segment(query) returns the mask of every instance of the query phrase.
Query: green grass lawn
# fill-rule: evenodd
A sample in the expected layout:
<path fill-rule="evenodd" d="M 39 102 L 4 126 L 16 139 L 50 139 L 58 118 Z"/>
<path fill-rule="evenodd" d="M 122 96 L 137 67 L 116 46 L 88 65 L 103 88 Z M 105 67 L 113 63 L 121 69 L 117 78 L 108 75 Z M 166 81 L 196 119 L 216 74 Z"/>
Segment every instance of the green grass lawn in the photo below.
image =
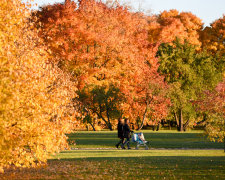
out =
<path fill-rule="evenodd" d="M 202 131 L 194 131 L 182 133 L 178 133 L 174 131 L 160 131 L 162 132 L 143 131 L 146 139 L 150 140 L 152 149 L 148 150 L 141 149 L 139 150 L 117 150 L 114 145 L 117 141 L 116 132 L 79 132 L 69 135 L 70 140 L 76 140 L 76 145 L 72 147 L 79 149 L 64 151 L 54 156 L 48 160 L 48 166 L 37 169 L 19 169 L 12 171 L 8 170 L 0 179 L 89 179 L 135 179 L 192 179 L 208 179 L 217 180 L 225 179 L 225 155 L 222 143 L 214 143 L 207 141 L 202 135 Z M 174 148 L 192 148 L 190 149 L 172 149 Z M 102 149 L 94 149 L 96 148 L 104 148 Z"/>
<path fill-rule="evenodd" d="M 150 147 L 153 148 L 191 148 L 206 149 L 204 148 L 211 149 L 223 149 L 223 143 L 218 143 L 210 142 L 207 138 L 203 136 L 203 131 L 193 131 L 181 133 L 176 131 L 161 131 L 155 132 L 148 130 L 143 130 L 144 135 L 146 140 L 151 142 L 150 143 Z M 116 131 L 111 132 L 109 131 L 99 131 L 95 132 L 92 131 L 88 132 L 77 132 L 73 134 L 68 135 L 70 140 L 75 140 L 76 144 L 75 146 L 71 144 L 71 147 L 82 148 L 115 148 L 115 144 L 118 142 L 117 133 Z M 135 147 L 135 144 L 133 143 L 132 147 Z"/>

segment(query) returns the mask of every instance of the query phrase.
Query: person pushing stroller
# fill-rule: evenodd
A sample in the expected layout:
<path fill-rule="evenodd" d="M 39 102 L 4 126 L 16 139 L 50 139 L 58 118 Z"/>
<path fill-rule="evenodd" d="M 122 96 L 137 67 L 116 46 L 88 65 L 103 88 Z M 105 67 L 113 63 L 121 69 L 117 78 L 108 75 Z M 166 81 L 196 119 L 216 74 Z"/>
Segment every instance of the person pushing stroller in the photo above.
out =
<path fill-rule="evenodd" d="M 130 149 L 132 149 L 130 147 L 130 143 L 131 133 L 133 133 L 132 129 L 131 131 L 129 125 L 129 120 L 127 117 L 125 120 L 125 123 L 123 127 L 124 136 L 124 140 L 126 137 L 126 141 L 123 143 L 123 147 L 125 150 L 125 145 L 127 145 L 127 148 Z"/>
<path fill-rule="evenodd" d="M 124 145 L 123 147 L 124 141 L 124 123 L 123 119 L 119 118 L 118 121 L 117 130 L 118 128 L 118 138 L 120 138 L 120 141 L 116 144 L 116 148 L 118 148 L 121 143 L 121 148 L 124 149 Z"/>
<path fill-rule="evenodd" d="M 121 143 L 121 147 L 122 149 L 126 149 L 125 146 L 126 144 L 127 146 L 128 147 L 126 148 L 131 149 L 129 144 L 130 142 L 131 134 L 129 133 L 134 132 L 130 130 L 129 124 L 129 120 L 127 117 L 125 120 L 125 124 L 123 120 L 124 119 L 119 118 L 118 121 L 117 130 L 118 128 L 118 138 L 120 138 L 120 141 L 116 144 L 116 148 L 118 148 Z M 125 140 L 126 137 L 126 142 Z"/>

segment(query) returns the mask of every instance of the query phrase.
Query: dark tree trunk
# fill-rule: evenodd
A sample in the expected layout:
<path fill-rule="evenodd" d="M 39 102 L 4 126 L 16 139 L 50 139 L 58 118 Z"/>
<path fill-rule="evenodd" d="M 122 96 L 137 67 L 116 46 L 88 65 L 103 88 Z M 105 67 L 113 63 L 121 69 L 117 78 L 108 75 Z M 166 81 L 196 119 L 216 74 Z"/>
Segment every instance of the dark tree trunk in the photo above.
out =
<path fill-rule="evenodd" d="M 156 130 L 157 131 L 159 131 L 160 125 L 160 123 L 158 123 Z"/>
<path fill-rule="evenodd" d="M 111 132 L 113 130 L 112 127 L 111 123 L 109 121 L 108 123 L 108 127 L 110 130 Z"/>
<path fill-rule="evenodd" d="M 107 113 L 107 117 L 108 121 L 107 120 L 108 126 L 111 132 L 113 130 L 112 127 L 111 123 L 110 122 L 109 111 L 108 107 L 106 113 Z"/>
<path fill-rule="evenodd" d="M 172 128 L 172 121 L 170 119 L 168 124 L 169 126 L 169 130 L 173 129 Z"/>
<path fill-rule="evenodd" d="M 183 124 L 183 120 L 182 109 L 180 109 L 179 112 L 179 126 L 178 130 L 182 132 L 184 131 Z"/>
<path fill-rule="evenodd" d="M 88 123 L 92 126 L 94 132 L 95 131 L 96 131 L 93 124 L 92 123 Z"/>
<path fill-rule="evenodd" d="M 107 121 L 102 117 L 103 120 L 106 124 L 109 130 L 112 131 L 113 130 L 112 127 L 111 123 Z"/>
<path fill-rule="evenodd" d="M 198 122 L 197 121 L 197 125 L 202 125 L 207 119 L 207 118 L 206 114 L 203 114 L 203 118 L 202 121 Z"/>
<path fill-rule="evenodd" d="M 112 131 L 113 130 L 112 127 L 111 123 L 106 120 L 102 115 L 100 111 L 100 113 L 96 112 L 96 113 L 98 116 L 100 118 L 104 121 L 109 130 Z"/>

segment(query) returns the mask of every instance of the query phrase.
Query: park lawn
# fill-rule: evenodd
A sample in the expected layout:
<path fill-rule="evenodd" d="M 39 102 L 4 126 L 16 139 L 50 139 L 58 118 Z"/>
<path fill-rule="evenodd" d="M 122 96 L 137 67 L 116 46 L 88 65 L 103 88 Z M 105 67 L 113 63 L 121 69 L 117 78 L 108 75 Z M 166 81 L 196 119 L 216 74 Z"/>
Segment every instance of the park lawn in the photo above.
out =
<path fill-rule="evenodd" d="M 219 143 L 211 142 L 204 136 L 203 135 L 203 131 L 189 131 L 181 133 L 174 130 L 164 130 L 156 132 L 148 130 L 143 130 L 144 135 L 146 140 L 151 142 L 150 143 L 150 147 L 153 148 L 177 148 L 210 149 L 223 149 L 223 143 Z M 69 135 L 68 134 L 69 140 L 74 140 L 76 144 L 77 145 L 71 145 L 72 148 L 115 148 L 115 144 L 118 142 L 117 133 L 116 131 L 95 131 L 97 132 L 89 131 L 79 131 Z M 131 147 L 135 147 L 135 143 L 131 143 Z"/>
<path fill-rule="evenodd" d="M 118 141 L 116 132 L 103 131 L 99 132 L 78 132 L 68 135 L 70 141 L 75 140 L 76 145 L 71 145 L 72 148 L 76 148 L 76 150 L 67 150 L 53 156 L 48 161 L 48 166 L 37 169 L 25 169 L 7 170 L 0 178 L 1 179 L 86 179 L 169 179 L 219 179 L 217 180 L 225 179 L 225 154 L 223 148 L 223 143 L 217 143 L 209 142 L 206 138 L 202 136 L 202 131 L 192 131 L 183 133 L 179 133 L 175 131 L 161 131 L 157 132 L 147 131 L 143 131 L 145 136 L 146 140 L 150 140 L 150 150 L 144 150 L 143 148 L 139 150 L 134 149 L 134 143 L 132 146 L 132 150 L 119 150 L 115 148 L 115 143 Z"/>
<path fill-rule="evenodd" d="M 169 150 L 82 150 L 64 151 L 52 157 L 48 162 L 48 167 L 37 169 L 26 169 L 6 172 L 2 177 L 2 179 L 108 179 L 182 179 L 216 179 L 220 180 L 225 179 L 225 153 L 221 150 L 174 150 Z"/>

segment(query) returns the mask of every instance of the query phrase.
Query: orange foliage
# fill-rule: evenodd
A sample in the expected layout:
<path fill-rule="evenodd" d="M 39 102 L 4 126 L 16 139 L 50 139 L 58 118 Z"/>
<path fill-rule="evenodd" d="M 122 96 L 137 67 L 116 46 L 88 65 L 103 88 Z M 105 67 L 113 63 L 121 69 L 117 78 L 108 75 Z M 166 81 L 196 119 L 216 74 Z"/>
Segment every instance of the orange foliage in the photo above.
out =
<path fill-rule="evenodd" d="M 43 7 L 41 11 L 35 13 L 36 18 L 37 17 L 40 24 L 40 35 L 44 40 L 46 44 L 51 50 L 55 56 L 54 59 L 63 70 L 72 74 L 74 78 L 78 80 L 78 88 L 81 89 L 86 85 L 91 84 L 108 86 L 112 84 L 116 85 L 126 97 L 126 102 L 122 103 L 121 107 L 124 111 L 125 115 L 131 117 L 133 122 L 138 115 L 142 116 L 146 106 L 146 102 L 153 92 L 149 86 L 150 84 L 159 84 L 163 88 L 164 86 L 163 79 L 157 72 L 158 65 L 155 56 L 157 49 L 148 42 L 148 25 L 147 18 L 142 14 L 129 12 L 127 8 L 119 5 L 107 5 L 103 3 L 92 0 L 80 0 L 78 6 L 74 2 L 68 1 L 64 4 L 56 4 L 52 6 Z M 164 114 L 161 109 L 154 108 L 154 111 L 160 111 L 160 115 Z M 153 98 L 156 100 L 157 96 Z"/>
<path fill-rule="evenodd" d="M 199 40 L 199 31 L 201 31 L 203 24 L 201 20 L 190 12 L 183 12 L 179 13 L 177 10 L 172 10 L 168 11 L 164 11 L 160 14 L 152 19 L 151 20 L 149 24 L 149 40 L 152 42 L 162 43 L 163 42 L 165 43 L 174 41 L 178 36 L 182 43 L 185 39 L 189 41 L 189 43 L 196 45 L 201 46 L 201 42 Z"/>
<path fill-rule="evenodd" d="M 45 51 L 45 47 L 41 46 L 42 42 L 38 37 L 33 24 L 28 22 L 30 14 L 25 5 L 16 0 L 2 0 L 0 3 L 0 59 L 0 140 L 0 172 L 4 167 L 8 167 L 12 165 L 22 167 L 36 166 L 46 161 L 50 154 L 68 147 L 67 145 L 65 133 L 70 132 L 73 127 L 72 117 L 75 115 L 70 99 L 75 96 L 75 88 L 70 80 L 70 76 L 66 74 L 52 64 L 48 62 L 48 56 Z"/>
<path fill-rule="evenodd" d="M 223 15 L 223 17 L 213 22 L 210 26 L 211 27 L 207 27 L 202 31 L 201 35 L 201 38 L 203 46 L 213 53 L 220 52 L 223 54 L 225 51 L 225 15 Z"/>

